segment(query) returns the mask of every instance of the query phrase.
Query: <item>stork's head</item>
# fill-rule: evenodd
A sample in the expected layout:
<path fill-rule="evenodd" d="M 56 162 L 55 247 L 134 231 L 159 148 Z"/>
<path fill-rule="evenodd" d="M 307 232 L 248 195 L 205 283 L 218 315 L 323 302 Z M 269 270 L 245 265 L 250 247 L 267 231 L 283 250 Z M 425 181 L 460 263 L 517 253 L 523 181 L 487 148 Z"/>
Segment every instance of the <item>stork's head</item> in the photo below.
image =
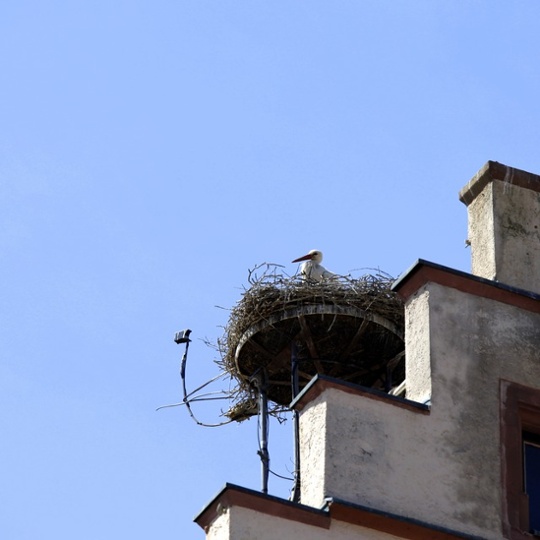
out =
<path fill-rule="evenodd" d="M 292 261 L 293 263 L 305 261 L 310 260 L 317 264 L 321 263 L 323 259 L 323 255 L 321 251 L 317 250 L 310 250 L 309 253 L 303 256 Z"/>

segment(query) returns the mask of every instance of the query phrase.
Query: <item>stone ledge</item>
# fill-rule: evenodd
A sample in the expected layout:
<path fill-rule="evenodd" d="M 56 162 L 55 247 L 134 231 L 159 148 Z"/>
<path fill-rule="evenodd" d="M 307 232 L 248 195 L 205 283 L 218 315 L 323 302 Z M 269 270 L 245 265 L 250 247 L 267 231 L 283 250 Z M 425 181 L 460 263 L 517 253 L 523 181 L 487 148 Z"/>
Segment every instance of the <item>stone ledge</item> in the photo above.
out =
<path fill-rule="evenodd" d="M 504 164 L 493 161 L 488 161 L 459 193 L 459 200 L 468 206 L 482 191 L 488 184 L 494 180 L 498 180 L 524 188 L 540 192 L 540 176 L 529 172 L 504 165 Z"/>

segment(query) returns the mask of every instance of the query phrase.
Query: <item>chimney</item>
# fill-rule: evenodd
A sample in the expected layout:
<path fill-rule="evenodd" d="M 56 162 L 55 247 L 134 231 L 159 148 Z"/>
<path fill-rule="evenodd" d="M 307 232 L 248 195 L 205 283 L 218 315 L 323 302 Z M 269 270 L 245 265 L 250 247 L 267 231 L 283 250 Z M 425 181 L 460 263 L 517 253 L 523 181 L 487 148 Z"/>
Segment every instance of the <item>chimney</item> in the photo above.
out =
<path fill-rule="evenodd" d="M 461 191 L 459 195 L 460 200 L 468 206 L 468 237 L 472 252 L 472 274 L 536 293 L 540 293 L 540 176 L 495 162 L 489 161 Z"/>

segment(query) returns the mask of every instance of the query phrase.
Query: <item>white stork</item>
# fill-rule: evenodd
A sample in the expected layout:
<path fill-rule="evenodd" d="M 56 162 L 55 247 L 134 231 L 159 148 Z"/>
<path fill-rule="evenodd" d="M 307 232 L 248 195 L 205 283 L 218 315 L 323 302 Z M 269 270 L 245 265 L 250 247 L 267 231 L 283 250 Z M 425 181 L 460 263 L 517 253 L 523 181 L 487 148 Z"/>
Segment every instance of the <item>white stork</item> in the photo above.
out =
<path fill-rule="evenodd" d="M 322 262 L 323 256 L 322 252 L 317 250 L 311 250 L 308 254 L 291 261 L 294 263 L 304 261 L 301 267 L 301 273 L 305 279 L 321 282 L 323 279 L 327 279 L 335 277 L 335 274 L 325 269 L 320 263 Z"/>

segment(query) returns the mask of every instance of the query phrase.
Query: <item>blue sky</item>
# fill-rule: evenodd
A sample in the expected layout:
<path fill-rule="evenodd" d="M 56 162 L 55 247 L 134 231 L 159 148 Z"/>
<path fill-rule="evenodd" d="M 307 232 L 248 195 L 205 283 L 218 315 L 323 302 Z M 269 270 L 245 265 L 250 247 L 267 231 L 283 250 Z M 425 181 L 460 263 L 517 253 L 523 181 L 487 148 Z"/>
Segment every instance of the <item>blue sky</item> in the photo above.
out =
<path fill-rule="evenodd" d="M 292 260 L 313 247 L 324 251 L 326 267 L 337 273 L 376 266 L 396 277 L 420 257 L 468 272 L 466 209 L 457 199 L 458 190 L 490 159 L 539 174 L 540 4 L 536 1 L 352 1 L 136 0 L 48 1 L 4 0 L 0 8 L 0 284 L 0 537 L 12 540 L 189 539 L 205 538 L 191 519 L 227 481 L 258 489 L 260 480 L 255 421 L 213 429 L 197 427 L 182 408 L 154 409 L 180 400 L 179 361 L 183 350 L 172 342 L 175 330 L 192 328 L 188 385 L 192 388 L 216 374 L 216 354 L 203 340 L 216 341 L 228 319 L 227 309 L 239 300 L 249 269 L 262 262 L 282 263 L 293 274 Z M 270 446 L 273 470 L 283 475 L 291 471 L 291 425 L 271 425 Z M 270 493 L 287 497 L 291 484 L 271 477 Z M 220 420 L 219 404 L 196 409 L 208 421 Z"/>

